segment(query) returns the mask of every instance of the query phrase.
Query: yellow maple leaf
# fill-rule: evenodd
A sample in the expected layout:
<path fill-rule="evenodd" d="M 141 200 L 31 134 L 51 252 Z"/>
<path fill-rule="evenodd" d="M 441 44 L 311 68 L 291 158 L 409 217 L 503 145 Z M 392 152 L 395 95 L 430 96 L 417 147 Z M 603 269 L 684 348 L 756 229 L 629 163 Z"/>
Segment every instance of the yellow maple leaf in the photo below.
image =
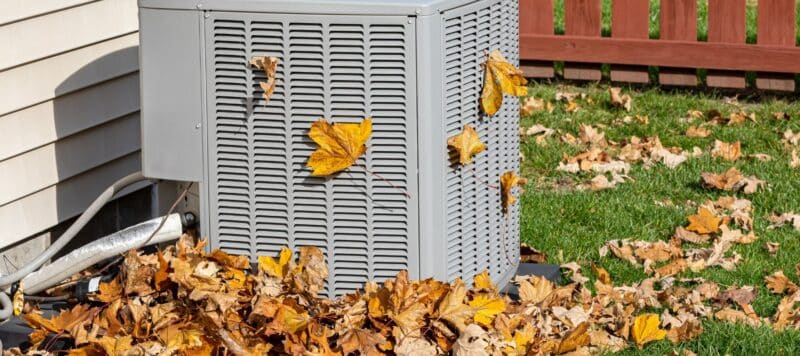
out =
<path fill-rule="evenodd" d="M 450 137 L 447 142 L 448 146 L 452 147 L 459 155 L 459 162 L 463 165 L 465 165 L 472 162 L 472 157 L 486 149 L 486 145 L 481 141 L 477 133 L 473 127 L 469 125 L 464 125 L 463 131 L 460 134 Z"/>
<path fill-rule="evenodd" d="M 527 95 L 526 80 L 523 75 L 522 71 L 517 68 L 506 60 L 499 50 L 494 50 L 482 65 L 485 71 L 484 82 L 484 86 L 480 97 L 482 110 L 489 116 L 493 115 L 502 107 L 503 93 L 515 96 L 523 96 Z"/>
<path fill-rule="evenodd" d="M 281 251 L 278 261 L 276 261 L 270 256 L 259 256 L 258 261 L 259 269 L 274 277 L 282 278 L 285 277 L 289 270 L 289 263 L 293 255 L 292 251 L 288 247 L 284 246 Z"/>
<path fill-rule="evenodd" d="M 651 314 L 642 314 L 636 317 L 631 330 L 632 336 L 638 347 L 640 348 L 648 342 L 662 340 L 666 335 L 666 331 L 659 328 L 660 322 L 660 317 L 656 314 L 649 313 Z"/>
<path fill-rule="evenodd" d="M 519 177 L 513 171 L 508 171 L 503 174 L 500 179 L 501 191 L 502 192 L 501 199 L 503 211 L 505 213 L 507 213 L 511 205 L 512 205 L 516 202 L 517 198 L 512 195 L 512 190 L 516 185 L 521 187 L 527 184 L 527 179 Z"/>
<path fill-rule="evenodd" d="M 326 176 L 343 170 L 353 165 L 359 157 L 366 152 L 366 142 L 371 135 L 372 125 L 371 118 L 366 118 L 360 123 L 342 123 L 330 124 L 323 118 L 312 124 L 308 135 L 320 147 L 312 153 L 307 162 L 307 166 L 313 169 L 312 176 Z"/>
<path fill-rule="evenodd" d="M 122 287 L 120 283 L 118 278 L 114 278 L 113 280 L 107 283 L 103 282 L 99 283 L 98 288 L 98 293 L 92 299 L 102 302 L 109 303 L 121 297 L 122 295 Z"/>
<path fill-rule="evenodd" d="M 448 321 L 459 330 L 463 330 L 466 326 L 466 320 L 474 315 L 474 310 L 468 305 L 463 302 L 466 296 L 466 289 L 463 282 L 459 279 L 456 279 L 452 284 L 450 291 L 448 293 L 442 300 L 438 307 L 438 317 Z"/>
<path fill-rule="evenodd" d="M 281 305 L 278 312 L 273 321 L 273 323 L 277 329 L 293 334 L 306 328 L 310 319 L 308 312 L 299 313 L 291 307 L 285 305 Z"/>
<path fill-rule="evenodd" d="M 711 211 L 704 207 L 700 207 L 697 214 L 689 216 L 688 219 L 690 223 L 686 228 L 686 230 L 693 231 L 702 234 L 706 234 L 713 233 L 719 230 L 719 227 L 721 223 L 721 219 L 715 216 Z"/>
<path fill-rule="evenodd" d="M 484 270 L 481 274 L 475 275 L 473 281 L 473 285 L 475 289 L 484 290 L 489 290 L 496 291 L 496 288 L 491 279 L 487 270 Z"/>
<path fill-rule="evenodd" d="M 259 82 L 260 87 L 262 88 L 264 97 L 267 103 L 268 103 L 276 87 L 277 77 L 277 67 L 280 61 L 277 57 L 256 56 L 251 59 L 251 65 L 263 70 L 267 78 L 267 82 Z"/>
<path fill-rule="evenodd" d="M 505 311 L 505 304 L 504 300 L 496 296 L 485 294 L 478 294 L 473 300 L 469 302 L 469 305 L 474 308 L 475 312 L 474 321 L 485 326 L 489 326 L 492 322 L 497 314 L 499 314 Z"/>
<path fill-rule="evenodd" d="M 521 329 L 515 331 L 513 339 L 515 347 L 515 353 L 518 355 L 526 355 L 528 346 L 533 339 L 535 334 L 535 330 L 532 324 L 528 323 Z"/>
<path fill-rule="evenodd" d="M 583 322 L 569 332 L 558 345 L 557 354 L 560 354 L 570 352 L 587 345 L 590 343 L 590 337 L 587 332 L 588 332 L 589 324 L 588 322 Z"/>

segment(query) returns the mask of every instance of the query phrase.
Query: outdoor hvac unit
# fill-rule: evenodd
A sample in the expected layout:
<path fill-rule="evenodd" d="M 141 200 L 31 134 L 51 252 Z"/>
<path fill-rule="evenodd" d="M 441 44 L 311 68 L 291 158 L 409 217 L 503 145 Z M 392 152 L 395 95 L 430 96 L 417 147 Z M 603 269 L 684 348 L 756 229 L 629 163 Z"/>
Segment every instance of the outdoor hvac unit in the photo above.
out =
<path fill-rule="evenodd" d="M 519 99 L 507 96 L 500 112 L 490 118 L 482 115 L 478 104 L 484 75 L 481 65 L 491 50 L 498 49 L 513 63 L 518 62 L 518 0 L 345 0 L 140 0 L 141 84 L 144 175 L 152 178 L 200 182 L 202 234 L 210 239 L 210 247 L 256 258 L 261 255 L 276 255 L 282 246 L 314 245 L 324 249 L 331 270 L 327 293 L 333 297 L 359 288 L 368 280 L 381 281 L 406 268 L 414 278 L 434 277 L 442 280 L 467 279 L 487 268 L 496 282 L 505 283 L 515 273 L 518 258 L 519 212 L 515 205 L 506 217 L 501 210 L 500 192 L 496 187 L 503 171 L 519 171 Z M 307 136 L 311 123 L 323 117 L 332 122 L 358 122 L 369 115 L 373 120 L 373 132 L 366 153 L 355 166 L 328 178 L 312 177 L 305 161 L 317 147 Z M 445 140 L 461 131 L 466 123 L 474 126 L 488 147 L 468 169 L 453 164 Z M 263 71 L 248 64 L 252 56 L 274 56 L 280 59 L 277 88 L 267 104 L 258 82 L 266 80 Z"/>

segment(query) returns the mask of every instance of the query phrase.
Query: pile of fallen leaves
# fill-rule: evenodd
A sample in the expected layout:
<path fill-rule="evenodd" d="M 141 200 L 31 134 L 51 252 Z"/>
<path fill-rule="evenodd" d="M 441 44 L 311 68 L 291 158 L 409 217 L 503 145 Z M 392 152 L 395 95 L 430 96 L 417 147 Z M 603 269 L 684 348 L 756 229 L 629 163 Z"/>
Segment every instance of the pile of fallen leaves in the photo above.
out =
<path fill-rule="evenodd" d="M 698 278 L 677 280 L 673 268 L 653 267 L 653 263 L 671 259 L 691 268 L 701 261 L 704 266 L 735 264 L 736 258 L 724 257 L 725 244 L 750 242 L 755 238 L 725 227 L 730 222 L 749 227 L 747 202 L 725 198 L 701 208 L 688 227 L 677 229 L 677 239 L 700 243 L 714 239 L 713 248 L 682 251 L 676 241 L 646 245 L 610 243 L 608 249 L 633 263 L 643 262 L 655 275 L 636 284 L 614 286 L 611 275 L 602 267 L 592 266 L 596 279 L 592 290 L 578 263 L 563 265 L 570 282 L 562 286 L 537 276 L 516 277 L 520 297 L 516 300 L 500 293 L 486 272 L 476 276 L 471 287 L 458 279 L 450 283 L 432 280 L 412 281 L 405 270 L 381 285 L 369 281 L 362 290 L 333 300 L 319 297 L 329 272 L 322 251 L 314 247 L 300 247 L 297 258 L 285 247 L 277 258 L 260 257 L 254 272 L 247 258 L 216 250 L 206 254 L 203 242 L 196 245 L 186 234 L 174 245 L 152 255 L 129 251 L 116 278 L 101 285 L 89 304 L 80 304 L 46 319 L 34 304 L 26 304 L 23 317 L 33 329 L 30 350 L 11 349 L 12 354 L 48 354 L 55 339 L 70 340 L 73 354 L 96 355 L 216 354 L 222 352 L 240 355 L 273 353 L 303 355 L 391 354 L 416 355 L 451 353 L 456 355 L 563 354 L 583 355 L 638 346 L 665 338 L 677 343 L 692 339 L 704 331 L 700 319 L 708 317 L 754 325 L 771 324 L 777 329 L 800 328 L 800 288 L 780 271 L 766 278 L 768 289 L 785 296 L 773 318 L 759 318 L 750 305 L 756 296 L 754 287 L 732 287 L 722 290 L 717 284 Z M 723 218 L 715 217 L 723 209 L 730 212 Z M 652 314 L 653 309 L 662 309 L 661 314 Z"/>

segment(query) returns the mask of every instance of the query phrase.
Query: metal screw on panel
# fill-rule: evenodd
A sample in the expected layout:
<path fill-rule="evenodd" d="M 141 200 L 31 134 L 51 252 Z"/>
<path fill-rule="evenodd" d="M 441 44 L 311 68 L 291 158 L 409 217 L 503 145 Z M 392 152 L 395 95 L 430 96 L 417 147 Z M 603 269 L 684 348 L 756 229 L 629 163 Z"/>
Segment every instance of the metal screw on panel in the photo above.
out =
<path fill-rule="evenodd" d="M 207 18 L 211 17 L 210 16 L 210 12 L 209 11 L 205 11 L 204 13 L 204 17 Z"/>
<path fill-rule="evenodd" d="M 195 127 L 196 129 L 200 129 L 201 128 L 201 124 L 199 123 L 197 123 Z"/>
<path fill-rule="evenodd" d="M 196 7 L 197 9 L 201 9 L 202 8 L 202 4 L 197 4 Z"/>
<path fill-rule="evenodd" d="M 422 10 L 420 9 L 418 9 L 414 12 L 419 15 L 420 14 L 422 13 Z"/>

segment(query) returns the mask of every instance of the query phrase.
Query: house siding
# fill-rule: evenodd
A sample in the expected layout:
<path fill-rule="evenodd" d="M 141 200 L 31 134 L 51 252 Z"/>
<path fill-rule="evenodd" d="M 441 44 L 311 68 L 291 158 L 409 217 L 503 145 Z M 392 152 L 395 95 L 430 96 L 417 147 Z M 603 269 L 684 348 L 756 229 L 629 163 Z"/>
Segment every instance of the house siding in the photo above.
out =
<path fill-rule="evenodd" d="M 140 146 L 138 53 L 138 21 L 136 0 L 53 0 L 47 1 L 8 0 L 0 2 L 0 41 L 3 45 L 3 53 L 0 57 L 0 232 L 0 249 L 36 235 L 80 214 L 96 196 L 117 179 L 141 169 Z M 138 184 L 126 192 L 143 188 L 147 184 Z"/>

